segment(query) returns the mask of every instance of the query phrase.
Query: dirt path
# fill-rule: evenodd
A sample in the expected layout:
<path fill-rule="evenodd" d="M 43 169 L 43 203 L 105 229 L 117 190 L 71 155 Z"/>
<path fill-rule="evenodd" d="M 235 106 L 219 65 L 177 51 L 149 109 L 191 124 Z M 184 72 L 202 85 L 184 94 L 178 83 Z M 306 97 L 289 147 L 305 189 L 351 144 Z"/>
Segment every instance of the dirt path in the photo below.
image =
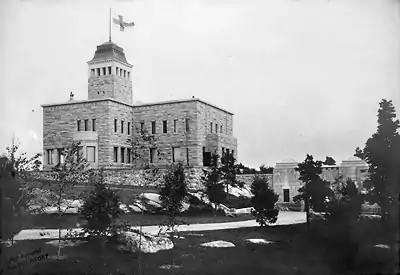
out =
<path fill-rule="evenodd" d="M 179 226 L 177 230 L 181 232 L 194 231 L 203 231 L 218 230 L 239 228 L 250 227 L 254 227 L 258 226 L 255 220 L 249 220 L 247 221 L 221 223 L 197 224 Z M 58 238 L 58 229 L 27 229 L 21 231 L 16 237 L 15 235 L 15 240 L 23 240 L 46 239 L 53 239 Z M 279 214 L 277 223 L 273 225 L 281 225 L 301 223 L 305 222 L 305 212 L 280 212 Z M 154 234 L 159 232 L 159 226 L 144 226 L 143 229 L 144 232 Z M 65 236 L 67 230 L 62 230 L 62 236 Z M 80 231 L 81 229 L 77 228 L 73 231 Z M 139 227 L 132 227 L 136 229 L 139 229 Z"/>

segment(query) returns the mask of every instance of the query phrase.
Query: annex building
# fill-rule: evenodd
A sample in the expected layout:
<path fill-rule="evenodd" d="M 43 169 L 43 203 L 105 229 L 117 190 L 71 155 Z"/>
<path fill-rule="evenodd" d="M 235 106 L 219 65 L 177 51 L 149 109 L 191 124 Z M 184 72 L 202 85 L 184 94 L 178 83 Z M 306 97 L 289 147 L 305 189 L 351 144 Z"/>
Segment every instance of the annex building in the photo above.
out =
<path fill-rule="evenodd" d="M 160 167 L 176 162 L 182 162 L 189 167 L 200 167 L 209 165 L 211 153 L 218 153 L 231 152 L 237 159 L 237 140 L 233 135 L 233 113 L 194 97 L 189 99 L 136 105 L 133 104 L 133 96 L 131 74 L 133 66 L 127 61 L 123 48 L 110 41 L 97 46 L 93 59 L 88 62 L 88 99 L 78 101 L 73 99 L 72 93 L 69 101 L 59 103 L 42 105 L 43 111 L 43 170 L 49 170 L 58 163 L 65 161 L 61 153 L 64 148 L 70 147 L 73 142 L 80 142 L 83 157 L 87 159 L 93 168 L 118 168 L 141 167 L 145 162 L 151 166 Z M 157 150 L 150 146 L 141 148 L 141 160 L 135 160 L 131 145 L 143 130 L 155 136 L 157 141 Z M 162 157 L 158 157 L 161 151 Z"/>

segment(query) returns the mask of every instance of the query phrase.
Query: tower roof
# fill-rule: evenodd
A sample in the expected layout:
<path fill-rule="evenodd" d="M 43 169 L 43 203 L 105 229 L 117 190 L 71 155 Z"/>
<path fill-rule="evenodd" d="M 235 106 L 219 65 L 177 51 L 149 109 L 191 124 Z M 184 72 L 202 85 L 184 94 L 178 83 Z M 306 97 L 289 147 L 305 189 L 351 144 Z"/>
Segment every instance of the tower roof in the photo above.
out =
<path fill-rule="evenodd" d="M 129 64 L 124 53 L 124 52 L 123 48 L 117 45 L 114 42 L 110 41 L 97 46 L 97 49 L 93 58 L 90 62 L 92 62 L 98 60 L 111 59 L 115 59 L 127 64 Z"/>

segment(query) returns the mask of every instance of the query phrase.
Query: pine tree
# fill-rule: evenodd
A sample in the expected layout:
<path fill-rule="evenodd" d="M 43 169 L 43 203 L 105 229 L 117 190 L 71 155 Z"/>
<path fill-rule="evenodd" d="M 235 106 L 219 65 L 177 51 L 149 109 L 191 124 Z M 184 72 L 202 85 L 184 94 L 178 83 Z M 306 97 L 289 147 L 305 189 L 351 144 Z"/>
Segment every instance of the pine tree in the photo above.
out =
<path fill-rule="evenodd" d="M 224 183 L 221 179 L 221 174 L 220 170 L 218 166 L 218 160 L 219 156 L 216 154 L 211 155 L 211 167 L 210 171 L 205 171 L 205 175 L 202 179 L 206 188 L 205 193 L 210 202 L 214 204 L 214 213 L 216 213 L 218 206 L 224 202 L 227 196 L 227 194 L 225 191 Z"/>
<path fill-rule="evenodd" d="M 268 180 L 264 177 L 256 175 L 252 183 L 251 187 L 251 191 L 253 195 L 251 198 L 251 203 L 253 207 L 252 214 L 256 217 L 256 221 L 263 227 L 267 225 L 267 223 L 276 223 L 278 216 L 278 209 L 276 208 L 276 204 L 279 196 L 273 192 L 273 190 L 269 188 L 268 184 Z"/>

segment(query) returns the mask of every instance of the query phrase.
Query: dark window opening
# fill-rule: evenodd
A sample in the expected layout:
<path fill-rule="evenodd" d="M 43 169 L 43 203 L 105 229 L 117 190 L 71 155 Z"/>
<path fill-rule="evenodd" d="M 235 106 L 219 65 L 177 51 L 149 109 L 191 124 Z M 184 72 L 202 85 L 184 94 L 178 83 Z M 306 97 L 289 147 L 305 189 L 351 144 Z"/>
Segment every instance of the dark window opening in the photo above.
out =
<path fill-rule="evenodd" d="M 103 75 L 106 75 L 106 68 L 104 66 L 102 69 Z"/>
<path fill-rule="evenodd" d="M 97 68 L 97 76 L 100 76 L 101 75 L 100 70 L 100 68 Z"/>
<path fill-rule="evenodd" d="M 210 133 L 214 132 L 213 131 L 213 125 L 211 121 L 210 123 Z"/>
<path fill-rule="evenodd" d="M 91 69 L 91 76 L 95 76 L 95 69 Z"/>
<path fill-rule="evenodd" d="M 131 148 L 127 148 L 127 163 L 131 163 Z"/>
<path fill-rule="evenodd" d="M 163 133 L 167 133 L 167 122 L 165 119 L 163 122 Z"/>
<path fill-rule="evenodd" d="M 290 202 L 289 189 L 283 189 L 284 201 L 285 202 Z"/>
<path fill-rule="evenodd" d="M 111 68 L 113 67 L 109 66 L 108 69 L 108 74 L 111 75 Z"/>
<path fill-rule="evenodd" d="M 121 133 L 123 133 L 124 125 L 124 121 L 121 121 Z"/>
<path fill-rule="evenodd" d="M 150 163 L 154 163 L 155 162 L 156 154 L 156 149 L 154 148 L 150 148 Z"/>
<path fill-rule="evenodd" d="M 92 119 L 92 131 L 96 131 L 96 119 Z"/>
<path fill-rule="evenodd" d="M 125 148 L 121 148 L 121 163 L 124 163 L 125 161 Z"/>
<path fill-rule="evenodd" d="M 118 162 L 118 147 L 114 147 L 114 162 Z"/>
<path fill-rule="evenodd" d="M 207 152 L 203 151 L 203 166 L 210 166 L 211 164 L 211 152 Z"/>
<path fill-rule="evenodd" d="M 220 133 L 224 132 L 223 131 L 223 127 L 224 126 L 220 125 Z"/>
<path fill-rule="evenodd" d="M 156 123 L 154 120 L 152 123 L 152 134 L 156 134 Z"/>
<path fill-rule="evenodd" d="M 84 122 L 84 131 L 88 131 L 88 119 L 85 119 Z"/>
<path fill-rule="evenodd" d="M 114 132 L 117 132 L 117 119 L 114 119 Z"/>
<path fill-rule="evenodd" d="M 177 131 L 177 121 L 175 118 L 174 123 L 174 133 L 178 132 Z"/>
<path fill-rule="evenodd" d="M 146 123 L 142 122 L 140 124 L 140 131 L 143 132 L 144 132 L 144 128 L 145 124 Z"/>
<path fill-rule="evenodd" d="M 218 133 L 218 124 L 215 124 L 215 133 Z"/>
<path fill-rule="evenodd" d="M 129 121 L 127 124 L 127 132 L 129 136 L 130 134 L 131 123 Z"/>
<path fill-rule="evenodd" d="M 53 149 L 48 149 L 47 152 L 47 164 L 53 164 Z"/>
<path fill-rule="evenodd" d="M 187 165 L 189 165 L 189 148 L 186 148 L 186 153 Z"/>
<path fill-rule="evenodd" d="M 186 124 L 185 122 L 186 126 L 186 132 L 189 132 L 190 130 L 189 123 L 189 119 L 187 119 L 185 120 Z"/>
<path fill-rule="evenodd" d="M 79 120 L 77 120 L 77 131 L 79 132 L 80 131 L 80 127 L 81 121 Z"/>

